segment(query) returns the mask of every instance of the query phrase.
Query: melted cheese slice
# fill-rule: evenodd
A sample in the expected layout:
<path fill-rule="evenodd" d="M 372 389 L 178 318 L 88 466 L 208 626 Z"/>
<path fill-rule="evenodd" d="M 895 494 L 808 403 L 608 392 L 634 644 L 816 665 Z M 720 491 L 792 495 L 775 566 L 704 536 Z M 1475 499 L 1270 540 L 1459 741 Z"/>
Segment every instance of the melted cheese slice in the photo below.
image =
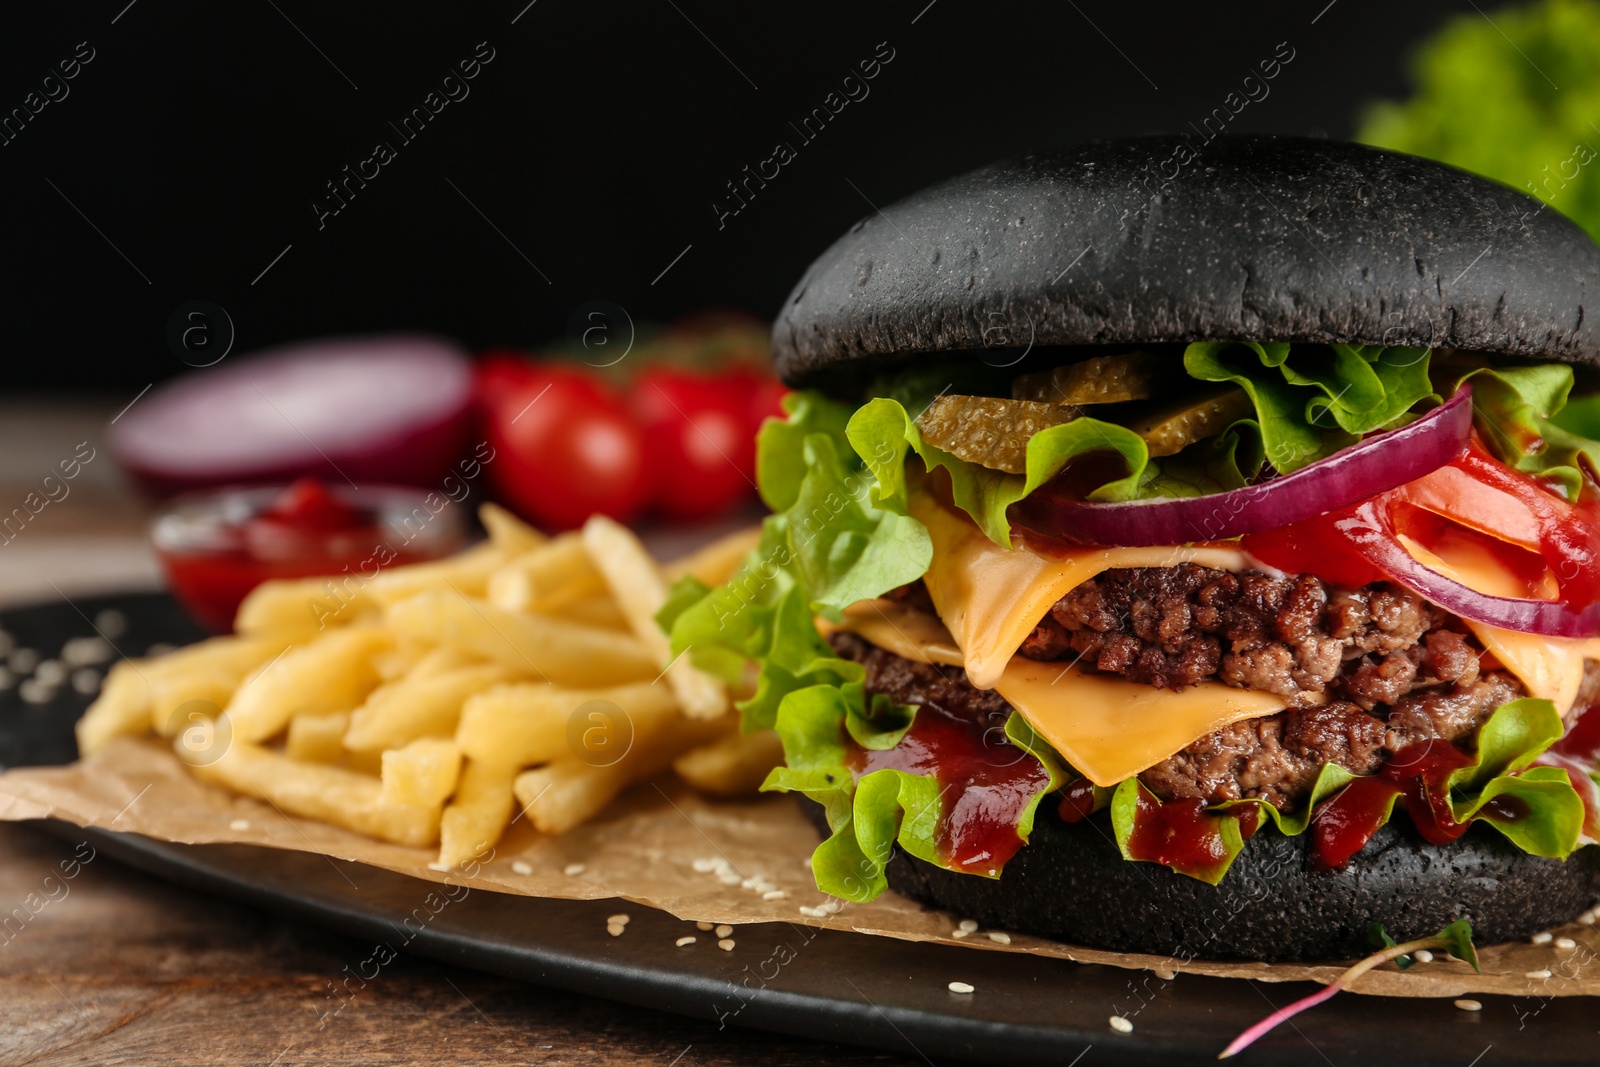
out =
<path fill-rule="evenodd" d="M 1248 557 L 1235 548 L 1203 545 L 1147 548 L 1086 547 L 1046 556 L 1021 546 L 1009 551 L 991 541 L 965 514 L 946 506 L 924 491 L 912 491 L 909 512 L 928 527 L 932 543 L 932 563 L 923 580 L 939 613 L 964 656 L 968 678 L 979 689 L 995 688 L 1017 650 L 1054 603 L 1072 589 L 1109 568 L 1165 568 L 1187 562 L 1217 569 L 1241 571 L 1253 569 Z"/>
<path fill-rule="evenodd" d="M 1287 706 L 1277 695 L 1208 682 L 1177 692 L 1162 690 L 1113 675 L 1085 673 L 1068 664 L 1032 661 L 1018 655 L 1007 665 L 994 687 L 1073 768 L 1098 785 L 1109 787 L 1144 770 L 1213 731 L 1242 720 L 1278 713 Z M 880 648 L 918 662 L 961 666 L 963 654 L 938 618 L 894 602 L 877 600 L 853 604 L 837 628 L 853 631 Z"/>
<path fill-rule="evenodd" d="M 1503 629 L 1470 620 L 1463 620 L 1483 645 L 1533 696 L 1551 700 L 1564 718 L 1570 712 L 1583 680 L 1584 659 L 1600 659 L 1600 638 L 1559 638 Z M 1485 595 L 1513 598 L 1553 597 L 1553 588 L 1530 590 L 1526 584 L 1496 564 L 1490 555 L 1465 540 L 1438 546 L 1447 556 L 1443 556 L 1402 535 L 1400 540 L 1412 558 L 1440 574 Z"/>

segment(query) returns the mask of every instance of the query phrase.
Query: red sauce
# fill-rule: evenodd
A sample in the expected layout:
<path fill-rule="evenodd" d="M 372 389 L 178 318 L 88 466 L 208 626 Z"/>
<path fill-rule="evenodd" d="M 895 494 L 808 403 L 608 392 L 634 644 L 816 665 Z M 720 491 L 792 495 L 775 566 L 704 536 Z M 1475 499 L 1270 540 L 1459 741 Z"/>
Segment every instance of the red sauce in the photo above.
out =
<path fill-rule="evenodd" d="M 1058 810 L 1059 817 L 1066 823 L 1077 823 L 1093 814 L 1095 800 L 1093 783 L 1086 778 L 1078 778 L 1069 784 L 1062 792 L 1062 797 Z"/>
<path fill-rule="evenodd" d="M 1357 778 L 1318 807 L 1312 820 L 1313 849 L 1318 866 L 1329 869 L 1341 866 L 1367 843 L 1379 828 L 1392 800 L 1400 792 L 1396 787 L 1380 778 Z"/>
<path fill-rule="evenodd" d="M 1229 858 L 1222 832 L 1222 822 L 1231 815 L 1207 813 L 1204 801 L 1198 798 L 1188 798 L 1162 803 L 1141 790 L 1138 795 L 1133 825 L 1127 844 L 1128 855 L 1133 859 L 1161 863 L 1186 873 L 1201 874 L 1214 870 Z"/>
<path fill-rule="evenodd" d="M 893 749 L 870 750 L 852 746 L 849 765 L 858 778 L 885 767 L 935 778 L 940 787 L 941 809 L 935 837 L 938 854 L 945 865 L 964 872 L 986 874 L 999 871 L 1024 843 L 1016 831 L 1017 823 L 1031 799 L 1049 786 L 1049 775 L 1041 763 L 1005 738 L 1001 726 L 956 716 L 933 704 L 919 707 L 912 726 Z"/>
<path fill-rule="evenodd" d="M 1241 836 L 1244 840 L 1249 840 L 1260 827 L 1261 823 L 1260 804 L 1245 804 L 1229 810 L 1228 814 L 1235 818 L 1238 823 Z"/>
<path fill-rule="evenodd" d="M 1480 810 L 1484 813 L 1502 822 L 1516 822 L 1528 817 L 1532 813 L 1529 805 L 1523 798 L 1511 795 L 1503 794 L 1488 800 Z"/>
<path fill-rule="evenodd" d="M 334 576 L 340 589 L 326 608 L 338 609 L 346 596 L 384 568 L 437 558 L 459 546 L 459 524 L 455 516 L 433 515 L 421 505 L 424 494 L 406 492 L 403 506 L 397 503 L 399 491 L 373 491 L 384 498 L 389 514 L 306 477 L 264 500 L 260 490 L 222 490 L 209 496 L 189 499 L 156 523 L 156 548 L 174 595 L 207 627 L 220 633 L 230 630 L 239 604 L 252 589 L 268 579 Z M 399 526 L 383 521 L 397 514 L 407 520 Z M 181 532 L 166 537 L 162 524 L 170 524 Z"/>
<path fill-rule="evenodd" d="M 1568 726 L 1564 735 L 1554 743 L 1548 751 L 1552 754 L 1583 760 L 1593 761 L 1600 753 L 1600 712 L 1592 704 L 1579 712 Z"/>
<path fill-rule="evenodd" d="M 1380 827 L 1392 798 L 1399 797 L 1422 839 L 1437 845 L 1455 841 L 1467 831 L 1468 823 L 1457 823 L 1450 808 L 1447 781 L 1452 772 L 1471 763 L 1473 757 L 1440 738 L 1407 746 L 1386 762 L 1375 777 L 1356 779 L 1319 808 L 1312 822 L 1314 852 L 1320 865 L 1329 869 L 1343 865 L 1370 840 Z M 1515 817 L 1527 815 L 1525 809 Z M 1488 814 L 1500 814 L 1490 808 Z"/>

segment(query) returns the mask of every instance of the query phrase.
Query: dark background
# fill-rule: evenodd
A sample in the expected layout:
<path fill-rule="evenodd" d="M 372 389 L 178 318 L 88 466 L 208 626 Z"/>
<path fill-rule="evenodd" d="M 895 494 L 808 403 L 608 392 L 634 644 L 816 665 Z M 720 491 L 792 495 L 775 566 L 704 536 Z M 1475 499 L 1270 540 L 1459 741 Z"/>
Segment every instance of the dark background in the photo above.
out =
<path fill-rule="evenodd" d="M 99 0 L 92 3 L 7 5 L 0 12 L 0 113 L 7 113 L 86 40 L 95 58 L 0 153 L 0 282 L 6 311 L 0 385 L 124 391 L 185 369 L 166 341 L 168 317 L 184 302 L 200 298 L 225 308 L 236 329 L 235 353 L 315 334 L 418 328 L 455 336 L 475 348 L 504 343 L 532 347 L 564 334 L 573 311 L 589 300 L 610 300 L 642 323 L 709 306 L 739 307 L 770 317 L 808 261 L 857 218 L 931 181 L 1031 148 L 1096 137 L 1180 130 L 1202 117 L 1285 40 L 1296 52 L 1263 101 L 1245 107 L 1232 129 L 1348 137 L 1364 102 L 1406 92 L 1405 60 L 1418 40 L 1471 0 L 1267 0 L 1229 3 L 1035 2 L 728 3 L 723 0 L 495 0 L 487 3 Z M 408 145 L 390 129 L 484 40 L 494 60 Z M 895 57 L 811 144 L 790 129 L 885 40 Z M 712 206 L 743 167 L 766 159 L 778 139 L 793 143 L 799 156 L 721 229 Z M 376 140 L 390 141 L 398 157 L 319 229 L 312 201 L 327 199 L 323 184 L 369 155 Z"/>

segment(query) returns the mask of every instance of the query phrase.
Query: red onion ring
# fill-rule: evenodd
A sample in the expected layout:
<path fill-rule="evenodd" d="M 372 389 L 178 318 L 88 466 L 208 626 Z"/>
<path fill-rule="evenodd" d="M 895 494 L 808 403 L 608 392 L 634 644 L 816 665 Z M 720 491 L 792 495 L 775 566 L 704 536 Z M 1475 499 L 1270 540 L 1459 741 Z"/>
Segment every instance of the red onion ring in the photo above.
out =
<path fill-rule="evenodd" d="M 1072 499 L 1052 493 L 1047 485 L 1011 507 L 1009 514 L 1017 525 L 1048 538 L 1127 547 L 1170 545 L 1230 538 L 1267 529 L 1276 529 L 1360 502 L 1426 475 L 1458 457 L 1467 444 L 1472 425 L 1471 385 L 1464 385 L 1448 401 L 1404 427 L 1369 436 L 1355 444 L 1295 472 L 1258 485 L 1201 497 L 1101 503 Z"/>
<path fill-rule="evenodd" d="M 1370 502 L 1332 525 L 1347 539 L 1353 549 L 1390 580 L 1442 608 L 1466 619 L 1504 629 L 1553 637 L 1578 638 L 1600 636 L 1600 602 L 1580 608 L 1561 601 L 1508 598 L 1480 593 L 1421 564 L 1404 549 L 1388 515 L 1378 504 Z"/>

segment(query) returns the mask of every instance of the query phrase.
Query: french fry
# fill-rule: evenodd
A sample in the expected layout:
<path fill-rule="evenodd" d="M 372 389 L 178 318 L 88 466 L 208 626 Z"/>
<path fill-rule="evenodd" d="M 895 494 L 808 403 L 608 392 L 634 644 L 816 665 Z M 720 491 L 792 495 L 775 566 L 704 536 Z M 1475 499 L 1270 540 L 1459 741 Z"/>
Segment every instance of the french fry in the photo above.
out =
<path fill-rule="evenodd" d="M 513 781 L 516 772 L 513 768 L 479 763 L 469 759 L 464 762 L 454 798 L 444 809 L 441 820 L 439 865 L 457 869 L 472 860 L 481 860 L 499 840 L 511 819 L 513 804 Z"/>
<path fill-rule="evenodd" d="M 284 752 L 289 758 L 300 761 L 319 763 L 337 763 L 344 756 L 342 741 L 349 724 L 350 716 L 348 712 L 332 712 L 319 714 L 307 713 L 295 715 L 288 726 Z"/>
<path fill-rule="evenodd" d="M 454 648 L 434 646 L 415 660 L 405 677 L 411 680 L 417 680 L 447 673 L 471 666 L 483 666 L 482 660 Z M 422 644 L 413 640 L 414 644 Z"/>
<path fill-rule="evenodd" d="M 147 661 L 121 660 L 110 668 L 99 695 L 76 724 L 75 731 L 80 754 L 84 756 L 92 755 L 117 736 L 144 733 L 150 729 L 152 721 L 149 680 L 140 673 Z"/>
<path fill-rule="evenodd" d="M 448 737 L 455 731 L 464 701 L 492 686 L 513 679 L 517 674 L 498 664 L 483 664 L 441 673 L 412 674 L 399 681 L 378 686 L 353 713 L 343 743 L 347 749 L 372 751 L 398 747 L 424 737 Z"/>
<path fill-rule="evenodd" d="M 666 580 L 634 533 L 610 519 L 598 515 L 590 518 L 583 528 L 583 542 L 596 568 L 600 571 L 640 643 L 665 664 L 671 656 L 670 642 L 654 618 L 667 598 Z M 686 655 L 680 655 L 666 668 L 665 677 L 688 718 L 713 719 L 725 714 L 732 708 L 726 686 L 720 680 L 694 667 Z"/>
<path fill-rule="evenodd" d="M 412 742 L 404 747 L 385 751 L 382 756 L 381 775 L 382 789 L 381 798 L 384 803 L 438 807 L 456 790 L 462 763 L 461 754 L 454 741 L 448 739 L 424 738 Z"/>
<path fill-rule="evenodd" d="M 525 554 L 547 543 L 549 539 L 544 534 L 499 505 L 490 502 L 479 506 L 478 517 L 488 533 L 490 541 L 508 558 Z"/>
<path fill-rule="evenodd" d="M 451 589 L 468 596 L 484 596 L 490 574 L 506 562 L 505 554 L 491 542 L 483 542 L 445 559 L 390 568 L 381 572 L 367 583 L 363 592 L 381 607 L 385 608 L 423 592 L 442 589 Z"/>
<path fill-rule="evenodd" d="M 370 598 L 362 595 L 366 580 L 358 575 L 345 574 L 301 579 L 275 579 L 264 582 L 247 594 L 236 613 L 234 630 L 241 635 L 278 638 L 286 642 L 307 642 L 329 628 L 369 619 L 375 610 Z"/>
<path fill-rule="evenodd" d="M 195 711 L 213 719 L 228 704 L 241 681 L 241 674 L 216 668 L 205 668 L 197 671 L 177 672 L 149 672 L 149 696 L 151 708 L 151 729 L 159 736 L 170 737 L 184 727 Z"/>
<path fill-rule="evenodd" d="M 592 563 L 579 535 L 565 532 L 539 548 L 510 560 L 489 577 L 487 598 L 495 606 L 507 611 L 527 611 L 548 613 L 574 601 L 606 593 L 606 584 Z"/>
<path fill-rule="evenodd" d="M 452 591 L 424 592 L 392 606 L 387 619 L 394 632 L 419 637 L 477 655 L 517 671 L 562 685 L 587 686 L 621 683 L 655 677 L 661 668 L 654 656 L 633 638 L 581 624 L 534 615 L 507 612 L 480 601 L 471 600 Z"/>
<path fill-rule="evenodd" d="M 678 716 L 676 703 L 669 688 L 646 683 L 613 688 L 577 690 L 536 683 L 497 686 L 469 698 L 463 706 L 455 740 L 467 757 L 481 763 L 523 767 L 573 755 L 599 758 L 606 744 L 640 745 L 658 733 L 662 724 Z M 571 722 L 579 709 L 593 701 L 616 707 L 597 707 L 583 714 L 576 726 Z"/>
<path fill-rule="evenodd" d="M 609 594 L 565 603 L 550 613 L 552 617 L 566 619 L 582 623 L 586 626 L 597 626 L 603 630 L 615 630 L 620 633 L 630 634 L 634 628 L 628 625 L 628 618 Z"/>
<path fill-rule="evenodd" d="M 519 774 L 514 781 L 515 796 L 535 828 L 544 833 L 562 833 L 592 818 L 629 785 L 661 773 L 681 752 L 707 743 L 734 728 L 731 718 L 713 721 L 676 718 L 647 743 L 636 742 L 634 748 L 614 765 L 596 767 L 570 757 Z"/>
<path fill-rule="evenodd" d="M 782 745 L 774 730 L 760 730 L 749 734 L 733 734 L 684 753 L 672 762 L 673 770 L 698 792 L 720 797 L 755 796 L 769 772 L 785 760 Z"/>
<path fill-rule="evenodd" d="M 413 847 L 428 847 L 438 842 L 440 807 L 385 803 L 380 779 L 327 765 L 300 762 L 260 746 L 240 740 L 237 735 L 216 761 L 190 763 L 197 778 L 270 802 L 287 813 L 338 825 L 385 841 Z"/>
<path fill-rule="evenodd" d="M 310 644 L 294 647 L 243 683 L 225 708 L 237 741 L 260 742 L 278 733 L 295 714 L 346 711 L 360 704 L 380 680 L 370 661 L 374 655 L 392 646 L 390 634 L 375 628 L 362 626 L 331 630 Z"/>
<path fill-rule="evenodd" d="M 664 564 L 662 568 L 669 582 L 675 582 L 685 575 L 690 575 L 709 586 L 720 585 L 733 576 L 747 555 L 760 543 L 761 526 L 752 526 L 727 535 L 683 557 Z"/>

